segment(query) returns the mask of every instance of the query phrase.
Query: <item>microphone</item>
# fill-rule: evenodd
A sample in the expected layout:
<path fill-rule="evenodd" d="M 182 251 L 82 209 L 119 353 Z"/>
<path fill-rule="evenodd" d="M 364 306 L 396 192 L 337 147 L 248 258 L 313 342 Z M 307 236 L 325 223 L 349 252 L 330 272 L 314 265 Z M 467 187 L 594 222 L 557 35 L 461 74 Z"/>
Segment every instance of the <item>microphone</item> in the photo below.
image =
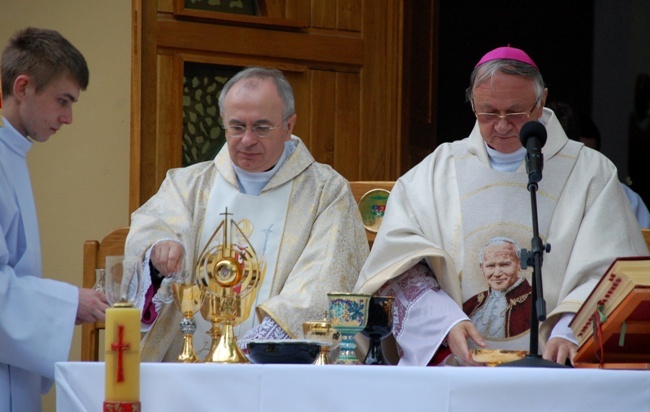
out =
<path fill-rule="evenodd" d="M 537 183 L 542 180 L 543 159 L 542 148 L 546 142 L 547 138 L 547 132 L 543 124 L 537 121 L 529 121 L 523 125 L 520 131 L 520 139 L 522 146 L 527 149 L 526 159 L 526 169 L 528 173 L 529 180 L 529 184 L 533 183 Z"/>

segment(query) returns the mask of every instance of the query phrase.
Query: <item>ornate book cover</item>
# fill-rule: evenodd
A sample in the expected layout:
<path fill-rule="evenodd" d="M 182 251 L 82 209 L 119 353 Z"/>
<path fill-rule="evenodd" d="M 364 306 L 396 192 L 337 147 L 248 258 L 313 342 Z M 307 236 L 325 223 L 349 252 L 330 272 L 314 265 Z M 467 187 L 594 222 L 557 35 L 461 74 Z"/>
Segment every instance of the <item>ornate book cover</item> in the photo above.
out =
<path fill-rule="evenodd" d="M 576 314 L 570 325 L 578 341 L 578 345 L 582 346 L 586 340 L 592 336 L 594 329 L 594 314 L 599 314 L 599 318 L 608 318 L 635 287 L 643 287 L 650 288 L 650 257 L 628 257 L 619 258 L 614 261 Z"/>

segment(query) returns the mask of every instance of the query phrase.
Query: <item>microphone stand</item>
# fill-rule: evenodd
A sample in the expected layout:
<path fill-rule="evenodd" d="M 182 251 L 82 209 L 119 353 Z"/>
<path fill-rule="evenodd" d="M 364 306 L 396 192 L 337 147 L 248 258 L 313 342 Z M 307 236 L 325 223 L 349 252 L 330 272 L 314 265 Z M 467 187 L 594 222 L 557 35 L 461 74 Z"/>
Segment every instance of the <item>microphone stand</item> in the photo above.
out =
<path fill-rule="evenodd" d="M 528 265 L 533 265 L 532 288 L 531 297 L 533 301 L 531 305 L 530 322 L 530 336 L 529 353 L 522 359 L 497 365 L 499 366 L 526 367 L 568 368 L 568 366 L 544 359 L 538 354 L 539 340 L 539 322 L 546 320 L 546 307 L 543 295 L 542 274 L 542 270 L 543 252 L 550 252 L 550 244 L 544 244 L 539 236 L 536 192 L 538 188 L 537 183 L 529 178 L 528 189 L 530 193 L 532 217 L 533 229 L 533 237 L 531 241 L 531 253 L 525 249 L 521 249 L 521 260 L 520 265 L 523 270 L 527 269 Z"/>

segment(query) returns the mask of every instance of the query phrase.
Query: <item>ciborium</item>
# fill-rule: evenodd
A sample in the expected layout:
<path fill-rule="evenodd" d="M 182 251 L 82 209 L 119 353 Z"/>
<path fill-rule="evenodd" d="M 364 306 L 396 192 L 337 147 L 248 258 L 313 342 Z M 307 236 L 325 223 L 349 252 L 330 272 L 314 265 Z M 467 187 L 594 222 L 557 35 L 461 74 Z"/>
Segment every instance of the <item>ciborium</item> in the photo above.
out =
<path fill-rule="evenodd" d="M 333 292 L 328 294 L 329 304 L 329 314 L 332 327 L 341 333 L 342 337 L 340 355 L 334 364 L 345 364 L 352 365 L 361 363 L 357 357 L 355 337 L 357 333 L 362 331 L 367 324 L 369 303 L 371 295 L 366 294 Z"/>
<path fill-rule="evenodd" d="M 329 355 L 331 350 L 336 349 L 339 345 L 341 341 L 341 336 L 340 332 L 333 328 L 330 322 L 326 319 L 318 321 L 308 321 L 303 323 L 303 332 L 306 339 L 315 340 L 322 344 L 318 357 L 314 363 L 316 365 L 325 365 L 331 363 Z"/>
<path fill-rule="evenodd" d="M 246 357 L 238 347 L 233 327 L 245 320 L 250 316 L 255 300 L 261 278 L 263 274 L 255 252 L 246 235 L 236 223 L 228 217 L 232 214 L 226 209 L 223 220 L 209 239 L 199 257 L 196 268 L 198 282 L 206 289 L 208 310 L 202 310 L 203 315 L 209 314 L 206 320 L 213 323 L 212 334 L 213 340 L 210 351 L 206 357 L 204 362 L 221 363 L 250 363 Z M 233 235 L 240 240 L 236 243 L 232 242 Z M 220 334 L 216 333 L 216 328 L 220 329 Z M 221 326 L 215 328 L 215 322 Z"/>

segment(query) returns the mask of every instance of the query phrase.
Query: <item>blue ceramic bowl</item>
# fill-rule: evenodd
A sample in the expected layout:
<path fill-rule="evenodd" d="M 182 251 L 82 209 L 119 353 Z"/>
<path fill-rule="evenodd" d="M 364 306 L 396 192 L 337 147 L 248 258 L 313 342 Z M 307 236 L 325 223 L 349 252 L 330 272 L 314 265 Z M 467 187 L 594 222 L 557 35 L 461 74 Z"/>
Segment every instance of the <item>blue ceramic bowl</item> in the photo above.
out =
<path fill-rule="evenodd" d="M 312 364 L 318 357 L 321 347 L 321 343 L 309 340 L 302 340 L 289 339 L 285 340 L 267 340 L 251 341 L 247 343 L 248 357 L 254 364 Z"/>

